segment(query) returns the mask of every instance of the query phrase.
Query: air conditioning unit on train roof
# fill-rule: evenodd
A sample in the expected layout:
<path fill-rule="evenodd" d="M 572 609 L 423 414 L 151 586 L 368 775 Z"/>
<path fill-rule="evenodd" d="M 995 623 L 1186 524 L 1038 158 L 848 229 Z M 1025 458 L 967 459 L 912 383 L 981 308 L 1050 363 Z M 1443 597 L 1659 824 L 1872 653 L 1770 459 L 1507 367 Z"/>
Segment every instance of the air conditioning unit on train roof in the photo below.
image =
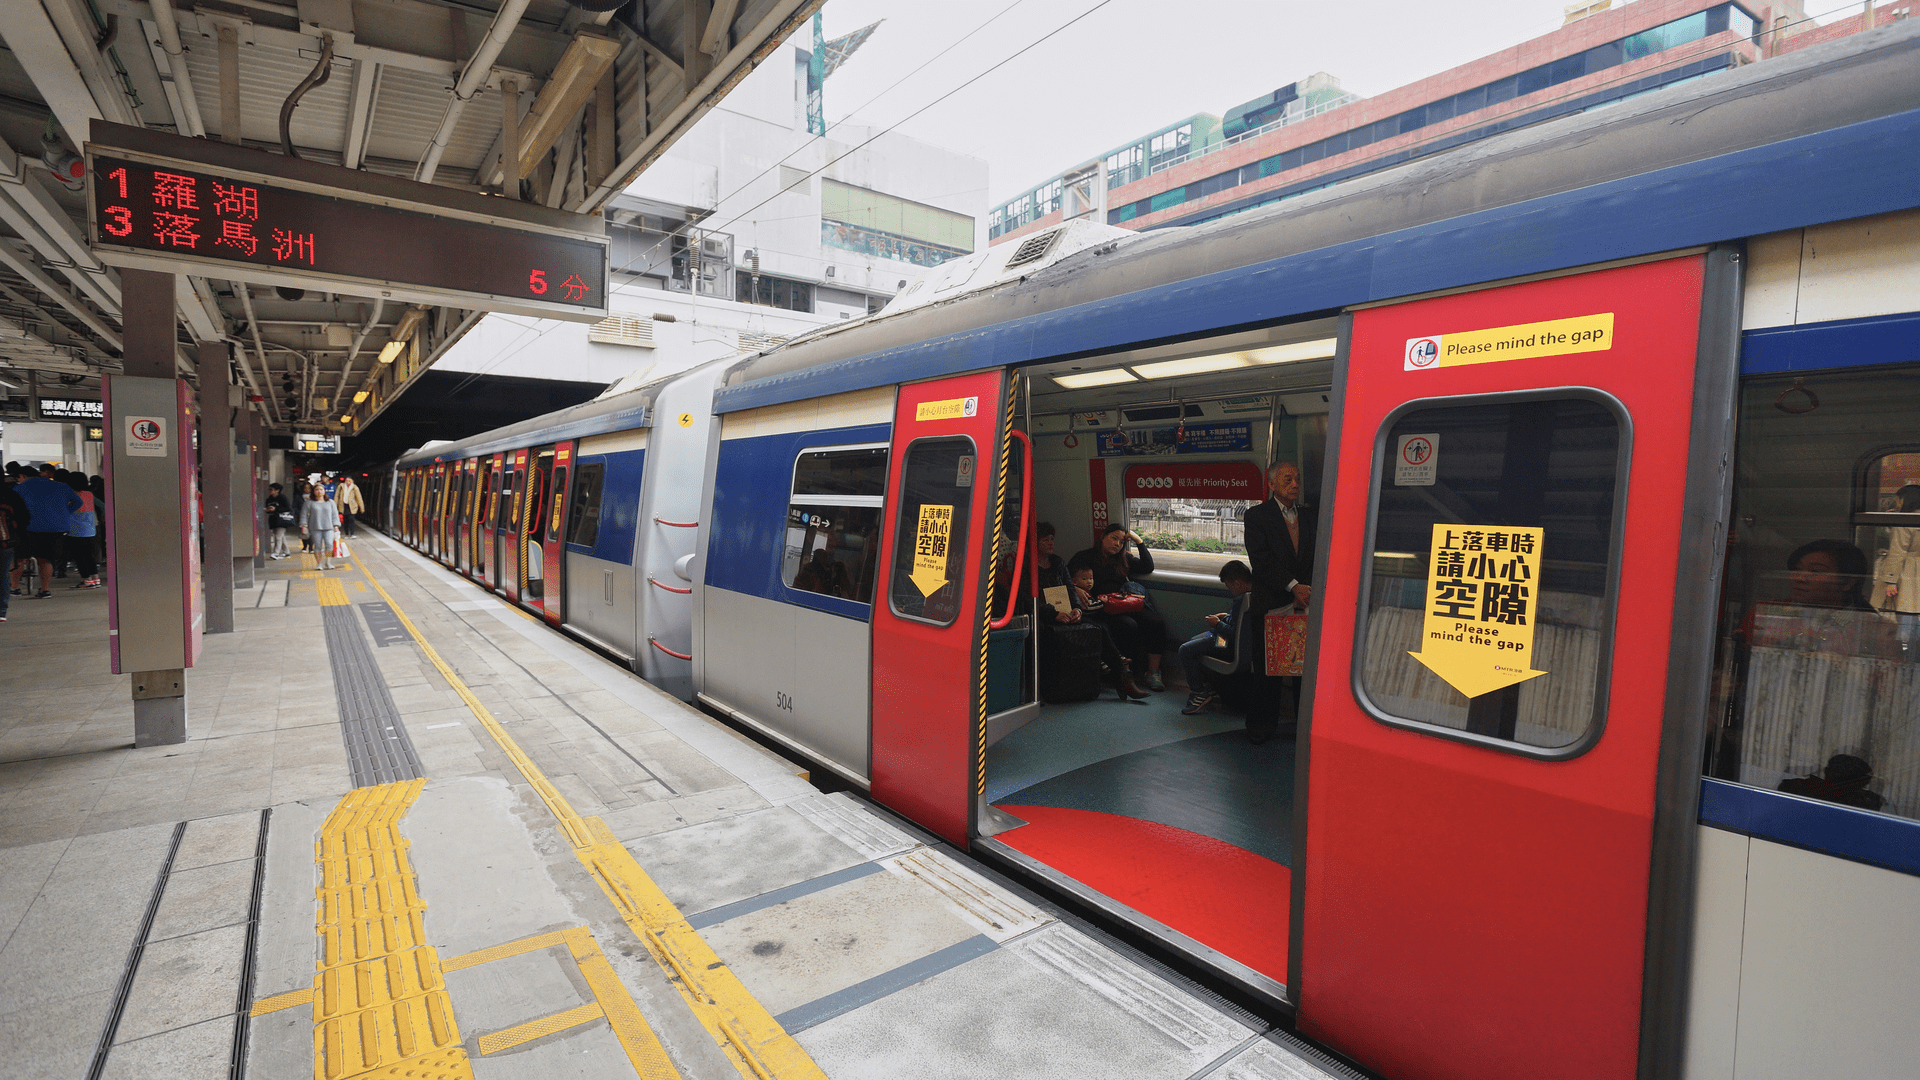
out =
<path fill-rule="evenodd" d="M 940 265 L 896 295 L 879 313 L 883 317 L 990 288 L 1037 273 L 1081 251 L 1104 244 L 1140 238 L 1141 233 L 1087 220 L 1074 220 Z"/>

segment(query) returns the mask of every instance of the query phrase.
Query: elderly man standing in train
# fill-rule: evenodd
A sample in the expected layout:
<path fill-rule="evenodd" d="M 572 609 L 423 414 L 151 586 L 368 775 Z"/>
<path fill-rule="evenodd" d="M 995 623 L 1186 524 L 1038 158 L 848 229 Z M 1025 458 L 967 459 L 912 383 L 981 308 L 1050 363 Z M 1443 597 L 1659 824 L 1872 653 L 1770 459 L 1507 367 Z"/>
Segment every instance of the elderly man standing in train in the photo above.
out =
<path fill-rule="evenodd" d="M 1317 521 L 1313 509 L 1301 503 L 1301 470 L 1295 462 L 1281 461 L 1269 466 L 1266 475 L 1270 498 L 1245 512 L 1244 536 L 1254 581 L 1247 617 L 1264 622 L 1266 612 L 1284 607 L 1304 612 L 1314 599 L 1311 586 Z M 1257 744 L 1268 740 L 1278 732 L 1278 700 L 1248 713 L 1248 737 Z M 1276 680 L 1273 689 L 1291 700 L 1292 712 L 1297 720 L 1300 679 L 1293 677 Z"/>

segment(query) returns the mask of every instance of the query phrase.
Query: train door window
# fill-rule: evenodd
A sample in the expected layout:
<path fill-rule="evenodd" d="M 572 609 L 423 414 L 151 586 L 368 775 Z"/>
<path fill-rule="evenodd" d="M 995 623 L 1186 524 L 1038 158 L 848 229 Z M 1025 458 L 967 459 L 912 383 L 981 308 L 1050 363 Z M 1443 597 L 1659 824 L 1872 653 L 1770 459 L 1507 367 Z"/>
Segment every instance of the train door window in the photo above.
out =
<path fill-rule="evenodd" d="M 1820 372 L 1748 379 L 1742 387 L 1730 542 L 1721 614 L 1714 710 L 1718 730 L 1709 741 L 1707 772 L 1718 779 L 1920 820 L 1920 436 L 1920 366 Z"/>
<path fill-rule="evenodd" d="M 966 568 L 967 525 L 973 493 L 977 453 L 972 439 L 964 437 L 918 439 L 908 446 L 903 466 L 890 590 L 891 609 L 900 617 L 946 626 L 959 616 L 961 587 Z"/>
<path fill-rule="evenodd" d="M 1630 423 L 1619 401 L 1598 391 L 1557 390 L 1408 404 L 1387 419 L 1376 447 L 1373 505 L 1355 666 L 1359 700 L 1378 721 L 1543 758 L 1570 757 L 1592 746 L 1603 728 L 1630 440 Z"/>
<path fill-rule="evenodd" d="M 783 556 L 782 579 L 791 588 L 871 605 L 877 566 L 879 536 L 887 473 L 888 449 L 884 444 L 802 450 L 796 459 Z"/>
<path fill-rule="evenodd" d="M 600 515 L 600 506 L 605 466 L 604 462 L 594 461 L 579 464 L 576 473 L 566 536 L 568 543 L 591 547 L 596 541 Z"/>
<path fill-rule="evenodd" d="M 547 510 L 547 518 L 544 538 L 546 542 L 559 542 L 562 537 L 564 498 L 567 488 L 568 466 L 559 464 L 554 470 L 549 488 L 552 494 L 551 505 Z"/>

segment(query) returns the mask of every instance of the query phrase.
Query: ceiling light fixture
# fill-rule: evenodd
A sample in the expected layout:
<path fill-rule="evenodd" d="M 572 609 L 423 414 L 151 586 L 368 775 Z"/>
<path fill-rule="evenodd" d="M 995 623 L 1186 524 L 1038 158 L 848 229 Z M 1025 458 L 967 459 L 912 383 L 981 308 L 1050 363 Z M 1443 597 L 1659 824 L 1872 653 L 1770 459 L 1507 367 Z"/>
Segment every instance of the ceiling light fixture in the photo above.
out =
<path fill-rule="evenodd" d="M 363 402 L 370 396 L 370 391 L 362 390 L 355 393 L 352 400 L 355 404 L 359 404 Z"/>
<path fill-rule="evenodd" d="M 400 353 L 405 346 L 405 342 L 401 340 L 394 340 L 389 342 L 383 347 L 378 356 L 379 364 L 390 364 Z"/>
<path fill-rule="evenodd" d="M 1135 375 L 1123 368 L 1116 368 L 1106 370 L 1069 374 L 1056 374 L 1049 377 L 1056 383 L 1066 389 L 1081 389 L 1137 381 Z"/>
<path fill-rule="evenodd" d="M 1338 339 L 1328 338 L 1241 352 L 1208 355 L 1132 366 L 1131 370 L 1142 379 L 1157 379 L 1226 371 L 1242 368 L 1329 358 L 1335 355 Z"/>

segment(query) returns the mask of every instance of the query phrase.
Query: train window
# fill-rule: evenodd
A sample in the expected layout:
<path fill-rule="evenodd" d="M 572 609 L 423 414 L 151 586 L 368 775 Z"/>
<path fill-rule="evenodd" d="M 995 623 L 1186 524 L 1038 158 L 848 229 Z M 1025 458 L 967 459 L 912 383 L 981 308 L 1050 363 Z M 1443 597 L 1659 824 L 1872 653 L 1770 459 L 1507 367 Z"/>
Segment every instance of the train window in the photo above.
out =
<path fill-rule="evenodd" d="M 1570 757 L 1592 746 L 1603 726 L 1630 438 L 1624 407 L 1600 391 L 1555 390 L 1409 403 L 1387 419 L 1377 446 L 1368 564 L 1363 573 L 1363 612 L 1356 635 L 1356 690 L 1363 706 L 1383 722 L 1538 757 Z"/>
<path fill-rule="evenodd" d="M 908 447 L 903 467 L 896 530 L 895 558 L 891 576 L 890 597 L 891 608 L 898 616 L 943 626 L 952 624 L 958 615 L 968 547 L 967 525 L 974 488 L 976 450 L 971 439 L 963 437 L 918 439 Z"/>
<path fill-rule="evenodd" d="M 594 461 L 579 464 L 576 471 L 566 539 L 572 544 L 592 547 L 596 540 L 600 516 L 600 503 L 605 466 L 604 462 Z"/>
<path fill-rule="evenodd" d="M 880 526 L 886 480 L 888 448 L 882 444 L 848 447 L 804 450 L 796 458 L 781 577 L 789 587 L 870 605 L 876 573 Z"/>
<path fill-rule="evenodd" d="M 1722 607 L 1707 773 L 1715 778 L 1909 818 L 1920 816 L 1920 553 L 1920 367 L 1818 372 L 1748 379 L 1741 389 L 1733 512 Z"/>

